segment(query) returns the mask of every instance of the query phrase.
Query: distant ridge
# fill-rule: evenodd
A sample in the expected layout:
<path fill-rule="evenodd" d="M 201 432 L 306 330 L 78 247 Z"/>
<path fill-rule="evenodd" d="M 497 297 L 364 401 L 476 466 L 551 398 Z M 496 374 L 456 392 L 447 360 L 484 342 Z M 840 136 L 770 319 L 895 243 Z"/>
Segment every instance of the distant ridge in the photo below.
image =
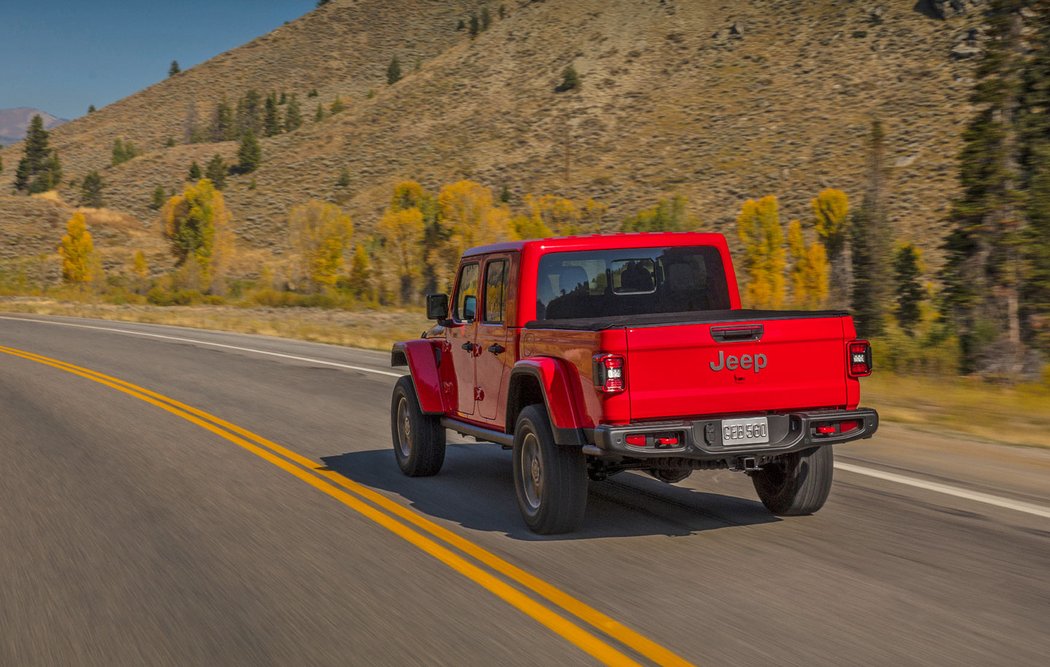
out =
<path fill-rule="evenodd" d="M 22 140 L 33 116 L 40 115 L 44 122 L 46 130 L 56 127 L 68 121 L 38 109 L 27 107 L 16 107 L 14 108 L 0 109 L 0 145 L 9 145 Z"/>

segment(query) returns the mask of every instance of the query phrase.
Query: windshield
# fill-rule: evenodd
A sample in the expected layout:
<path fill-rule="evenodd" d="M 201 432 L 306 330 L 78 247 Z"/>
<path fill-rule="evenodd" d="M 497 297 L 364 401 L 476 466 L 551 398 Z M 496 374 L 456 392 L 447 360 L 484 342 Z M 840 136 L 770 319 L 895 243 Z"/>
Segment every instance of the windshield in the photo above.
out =
<path fill-rule="evenodd" d="M 625 316 L 730 309 L 730 303 L 721 256 L 717 248 L 704 246 L 604 250 L 599 251 L 550 253 L 542 257 L 539 264 L 537 292 L 537 320 L 551 320 Z"/>

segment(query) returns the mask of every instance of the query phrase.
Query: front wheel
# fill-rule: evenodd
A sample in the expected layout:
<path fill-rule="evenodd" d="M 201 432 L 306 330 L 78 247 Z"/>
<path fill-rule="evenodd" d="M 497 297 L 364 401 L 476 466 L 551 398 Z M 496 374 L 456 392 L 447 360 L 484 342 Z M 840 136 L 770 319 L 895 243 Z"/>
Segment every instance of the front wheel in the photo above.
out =
<path fill-rule="evenodd" d="M 411 376 L 402 376 L 397 382 L 393 392 L 391 404 L 391 428 L 395 457 L 400 468 L 404 474 L 411 477 L 430 476 L 437 474 L 441 468 L 445 457 L 446 441 L 446 433 L 437 416 L 422 414 Z"/>
<path fill-rule="evenodd" d="M 772 514 L 783 516 L 806 515 L 818 511 L 824 504 L 829 494 L 833 476 L 833 454 L 831 446 L 822 446 L 806 451 L 789 454 L 779 457 L 751 475 L 754 486 L 761 501 Z"/>
<path fill-rule="evenodd" d="M 560 446 L 555 443 L 546 411 L 540 405 L 531 405 L 522 410 L 516 424 L 513 451 L 513 475 L 518 505 L 527 526 L 534 532 L 540 534 L 555 534 L 573 532 L 582 523 L 586 506 L 588 486 L 585 456 L 579 447 Z"/>

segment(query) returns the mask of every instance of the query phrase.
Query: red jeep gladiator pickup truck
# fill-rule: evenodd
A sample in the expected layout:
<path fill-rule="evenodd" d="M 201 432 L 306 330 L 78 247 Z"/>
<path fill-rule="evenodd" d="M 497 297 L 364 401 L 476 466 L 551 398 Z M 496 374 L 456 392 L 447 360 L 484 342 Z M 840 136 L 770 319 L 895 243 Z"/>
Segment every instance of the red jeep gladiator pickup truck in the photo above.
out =
<path fill-rule="evenodd" d="M 519 508 L 529 529 L 542 534 L 569 532 L 580 526 L 586 505 L 588 483 L 628 469 L 642 470 L 667 483 L 680 481 L 698 469 L 728 469 L 748 473 L 763 504 L 777 515 L 810 514 L 823 507 L 834 474 L 831 445 L 873 436 L 879 417 L 873 409 L 859 408 L 859 377 L 870 375 L 873 359 L 868 341 L 858 340 L 849 314 L 836 311 L 767 311 L 742 309 L 726 239 L 718 233 L 646 233 L 572 237 L 502 243 L 468 250 L 461 259 L 451 299 L 443 294 L 427 296 L 427 315 L 438 322 L 419 339 L 393 345 L 392 364 L 410 369 L 395 385 L 390 412 L 395 459 L 406 476 L 436 475 L 444 462 L 446 429 L 513 449 L 513 476 Z"/>

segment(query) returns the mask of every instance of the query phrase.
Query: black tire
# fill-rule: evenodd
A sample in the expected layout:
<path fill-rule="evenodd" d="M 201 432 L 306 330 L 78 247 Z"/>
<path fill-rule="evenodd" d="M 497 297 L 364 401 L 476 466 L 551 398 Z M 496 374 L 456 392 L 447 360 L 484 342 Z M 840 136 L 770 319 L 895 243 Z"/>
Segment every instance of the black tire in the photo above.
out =
<path fill-rule="evenodd" d="M 769 511 L 778 516 L 808 515 L 816 512 L 823 506 L 829 494 L 833 477 L 833 454 L 831 446 L 822 446 L 809 450 L 781 456 L 752 475 L 753 484 L 760 499 Z"/>
<path fill-rule="evenodd" d="M 555 445 L 548 416 L 541 405 L 530 405 L 522 410 L 515 426 L 513 453 L 514 483 L 519 509 L 528 528 L 537 534 L 555 534 L 573 532 L 582 522 L 586 508 L 588 485 L 585 456 L 580 448 Z"/>
<path fill-rule="evenodd" d="M 440 471 L 445 457 L 446 441 L 446 432 L 437 416 L 422 414 L 411 376 L 402 376 L 397 382 L 393 391 L 391 407 L 391 429 L 394 453 L 398 464 L 404 474 L 411 477 L 433 476 Z"/>

